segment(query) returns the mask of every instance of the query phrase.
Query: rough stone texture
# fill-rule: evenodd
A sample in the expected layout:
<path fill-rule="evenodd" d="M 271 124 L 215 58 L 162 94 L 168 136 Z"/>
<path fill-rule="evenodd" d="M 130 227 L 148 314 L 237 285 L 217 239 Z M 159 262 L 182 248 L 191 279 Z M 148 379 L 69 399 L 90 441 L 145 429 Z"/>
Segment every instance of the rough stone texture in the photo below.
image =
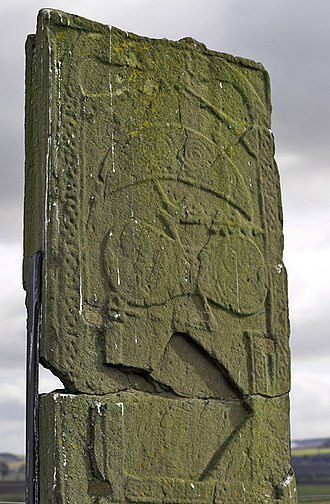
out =
<path fill-rule="evenodd" d="M 104 396 L 74 395 L 55 393 L 41 396 L 41 460 L 46 462 L 42 469 L 44 495 L 49 499 L 42 502 L 89 504 L 93 502 L 108 503 L 176 503 L 225 504 L 289 503 L 296 502 L 294 481 L 287 463 L 289 456 L 289 442 L 287 429 L 288 399 L 286 395 L 271 399 L 258 396 L 250 397 L 246 406 L 238 401 L 227 401 L 212 399 L 180 398 L 167 394 L 157 396 L 136 391 L 129 391 Z"/>
<path fill-rule="evenodd" d="M 282 219 L 279 183 L 270 124 L 271 107 L 268 75 L 260 64 L 208 50 L 191 38 L 176 42 L 147 39 L 58 11 L 44 10 L 39 13 L 37 36 L 30 36 L 27 43 L 27 139 L 25 215 L 25 259 L 41 248 L 44 252 L 44 269 L 41 359 L 63 381 L 66 391 L 40 397 L 41 503 L 218 503 L 296 503 L 295 484 L 289 462 L 288 392 L 290 387 L 286 275 L 282 260 Z"/>

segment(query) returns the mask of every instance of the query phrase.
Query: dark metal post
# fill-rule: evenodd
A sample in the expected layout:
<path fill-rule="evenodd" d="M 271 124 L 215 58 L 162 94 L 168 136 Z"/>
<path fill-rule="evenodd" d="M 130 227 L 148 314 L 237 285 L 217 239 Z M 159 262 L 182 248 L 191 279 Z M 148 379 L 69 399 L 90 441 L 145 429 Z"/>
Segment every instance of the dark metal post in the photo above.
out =
<path fill-rule="evenodd" d="M 26 475 L 25 498 L 26 504 L 39 504 L 39 486 L 38 482 L 39 472 L 39 446 L 38 409 L 38 379 L 39 357 L 39 346 L 41 319 L 41 285 L 42 263 L 42 252 L 37 252 L 29 259 L 29 275 L 27 297 L 27 357 L 26 380 Z"/>

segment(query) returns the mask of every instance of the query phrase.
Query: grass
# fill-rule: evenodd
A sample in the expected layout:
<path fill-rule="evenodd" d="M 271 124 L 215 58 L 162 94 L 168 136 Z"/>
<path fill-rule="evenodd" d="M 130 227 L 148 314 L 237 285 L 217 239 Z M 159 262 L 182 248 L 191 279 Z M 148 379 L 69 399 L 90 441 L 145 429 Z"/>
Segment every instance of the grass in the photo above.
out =
<path fill-rule="evenodd" d="M 315 495 L 326 495 L 330 497 L 330 485 L 307 485 L 301 484 L 299 485 L 298 486 L 298 494 L 302 496 Z"/>
<path fill-rule="evenodd" d="M 317 502 L 319 504 L 330 504 L 330 485 L 304 485 L 300 484 L 298 487 L 298 497 L 299 503 Z"/>
<path fill-rule="evenodd" d="M 329 455 L 330 453 L 330 447 L 326 447 L 328 448 L 313 448 L 297 449 L 293 449 L 292 452 L 292 456 L 297 457 L 307 456 L 324 455 Z"/>
<path fill-rule="evenodd" d="M 303 504 L 307 502 L 307 504 L 314 502 L 317 502 L 317 504 L 330 504 L 330 500 L 326 500 L 326 501 L 318 499 L 317 497 L 313 498 L 303 497 L 302 499 L 298 499 L 299 504 Z"/>
<path fill-rule="evenodd" d="M 317 498 L 310 499 L 306 498 L 303 498 L 298 500 L 299 504 L 302 503 L 309 503 L 326 504 L 330 504 L 330 500 L 320 500 Z"/>

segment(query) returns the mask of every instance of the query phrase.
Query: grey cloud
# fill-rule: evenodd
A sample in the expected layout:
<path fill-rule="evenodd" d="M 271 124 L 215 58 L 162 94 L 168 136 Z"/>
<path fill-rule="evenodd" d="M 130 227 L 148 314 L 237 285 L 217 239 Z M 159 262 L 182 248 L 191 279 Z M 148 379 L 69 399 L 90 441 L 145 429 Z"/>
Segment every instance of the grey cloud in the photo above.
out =
<path fill-rule="evenodd" d="M 16 330 L 9 332 L 9 337 L 12 333 L 14 338 L 7 340 L 6 337 L 7 336 L 6 332 L 4 337 L 2 336 L 3 341 L 0 346 L 1 357 L 0 362 L 0 366 L 4 369 L 15 367 L 19 367 L 23 368 L 25 364 L 25 341 L 24 336 L 19 337 L 20 334 L 24 333 L 24 326 L 22 327 L 17 327 Z"/>
<path fill-rule="evenodd" d="M 327 358 L 302 359 L 293 364 L 291 402 L 292 408 L 291 413 L 293 438 L 300 439 L 308 437 L 320 437 L 329 435 L 329 428 L 330 404 L 329 399 L 330 377 L 329 373 L 330 361 L 329 357 Z"/>
<path fill-rule="evenodd" d="M 21 284 L 21 251 L 20 246 L 12 243 L 5 244 L 0 241 L 0 253 L 1 257 L 0 270 L 1 281 L 0 300 L 0 315 L 1 327 L 0 350 L 0 371 L 6 369 L 8 374 L 8 369 L 17 366 L 23 368 L 24 364 L 25 342 L 25 320 L 24 293 Z M 5 381 L 9 375 L 4 375 Z"/>
<path fill-rule="evenodd" d="M 285 212 L 284 215 L 293 222 L 295 221 L 297 226 L 301 225 L 306 214 L 315 217 L 314 222 L 314 231 L 317 231 L 321 225 L 326 233 L 327 227 L 323 225 L 326 221 L 326 214 L 329 214 L 329 201 L 330 171 L 326 164 L 326 159 L 318 160 L 311 155 L 304 155 L 303 151 L 301 159 L 296 166 L 292 166 L 284 160 L 279 162 L 282 184 L 282 192 Z"/>
<path fill-rule="evenodd" d="M 309 319 L 302 321 L 297 320 L 295 323 L 291 322 L 291 329 L 294 336 L 291 339 L 291 348 L 296 360 L 307 359 L 313 359 L 328 356 L 330 359 L 329 332 L 329 319 L 328 314 L 326 311 L 322 316 L 312 317 Z"/>
<path fill-rule="evenodd" d="M 19 194 L 18 198 L 13 193 L 11 197 L 3 198 L 0 202 L 0 230 L 1 228 L 0 237 L 0 245 L 5 244 L 11 244 L 15 243 L 16 245 L 20 246 L 22 242 L 22 196 L 20 188 L 13 186 L 13 192 Z M 20 268 L 20 262 L 17 263 L 17 268 Z M 2 260 L 7 260 L 4 256 Z"/>
<path fill-rule="evenodd" d="M 23 422 L 25 415 L 25 405 L 20 402 L 16 400 L 7 400 L 5 401 L 0 401 L 0 422 L 17 420 Z"/>
<path fill-rule="evenodd" d="M 22 418 L 17 420 L 8 420 L 5 422 L 1 422 L 0 429 L 0 444 L 2 452 L 11 452 L 19 455 L 23 454 L 25 450 L 24 437 L 24 422 Z"/>
<path fill-rule="evenodd" d="M 39 368 L 39 392 L 42 393 L 47 393 L 56 390 L 60 389 L 64 389 L 64 387 L 62 383 L 50 370 L 45 368 L 40 365 Z"/>

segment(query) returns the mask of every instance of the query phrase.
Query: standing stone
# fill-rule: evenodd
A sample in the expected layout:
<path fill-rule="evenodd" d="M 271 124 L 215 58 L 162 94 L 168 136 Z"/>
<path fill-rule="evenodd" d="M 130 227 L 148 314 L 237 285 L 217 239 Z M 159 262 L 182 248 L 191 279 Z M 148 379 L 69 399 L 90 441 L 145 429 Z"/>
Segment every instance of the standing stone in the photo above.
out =
<path fill-rule="evenodd" d="M 289 362 L 286 275 L 282 260 L 282 218 L 279 182 L 270 123 L 271 106 L 268 74 L 259 63 L 208 50 L 191 38 L 176 42 L 148 39 L 55 10 L 43 10 L 39 13 L 37 34 L 27 39 L 25 238 L 25 260 L 39 249 L 44 253 L 43 268 L 41 362 L 62 380 L 66 390 L 40 396 L 40 502 L 70 504 L 123 503 L 181 504 L 296 503 L 295 481 L 290 465 L 289 434 Z"/>

